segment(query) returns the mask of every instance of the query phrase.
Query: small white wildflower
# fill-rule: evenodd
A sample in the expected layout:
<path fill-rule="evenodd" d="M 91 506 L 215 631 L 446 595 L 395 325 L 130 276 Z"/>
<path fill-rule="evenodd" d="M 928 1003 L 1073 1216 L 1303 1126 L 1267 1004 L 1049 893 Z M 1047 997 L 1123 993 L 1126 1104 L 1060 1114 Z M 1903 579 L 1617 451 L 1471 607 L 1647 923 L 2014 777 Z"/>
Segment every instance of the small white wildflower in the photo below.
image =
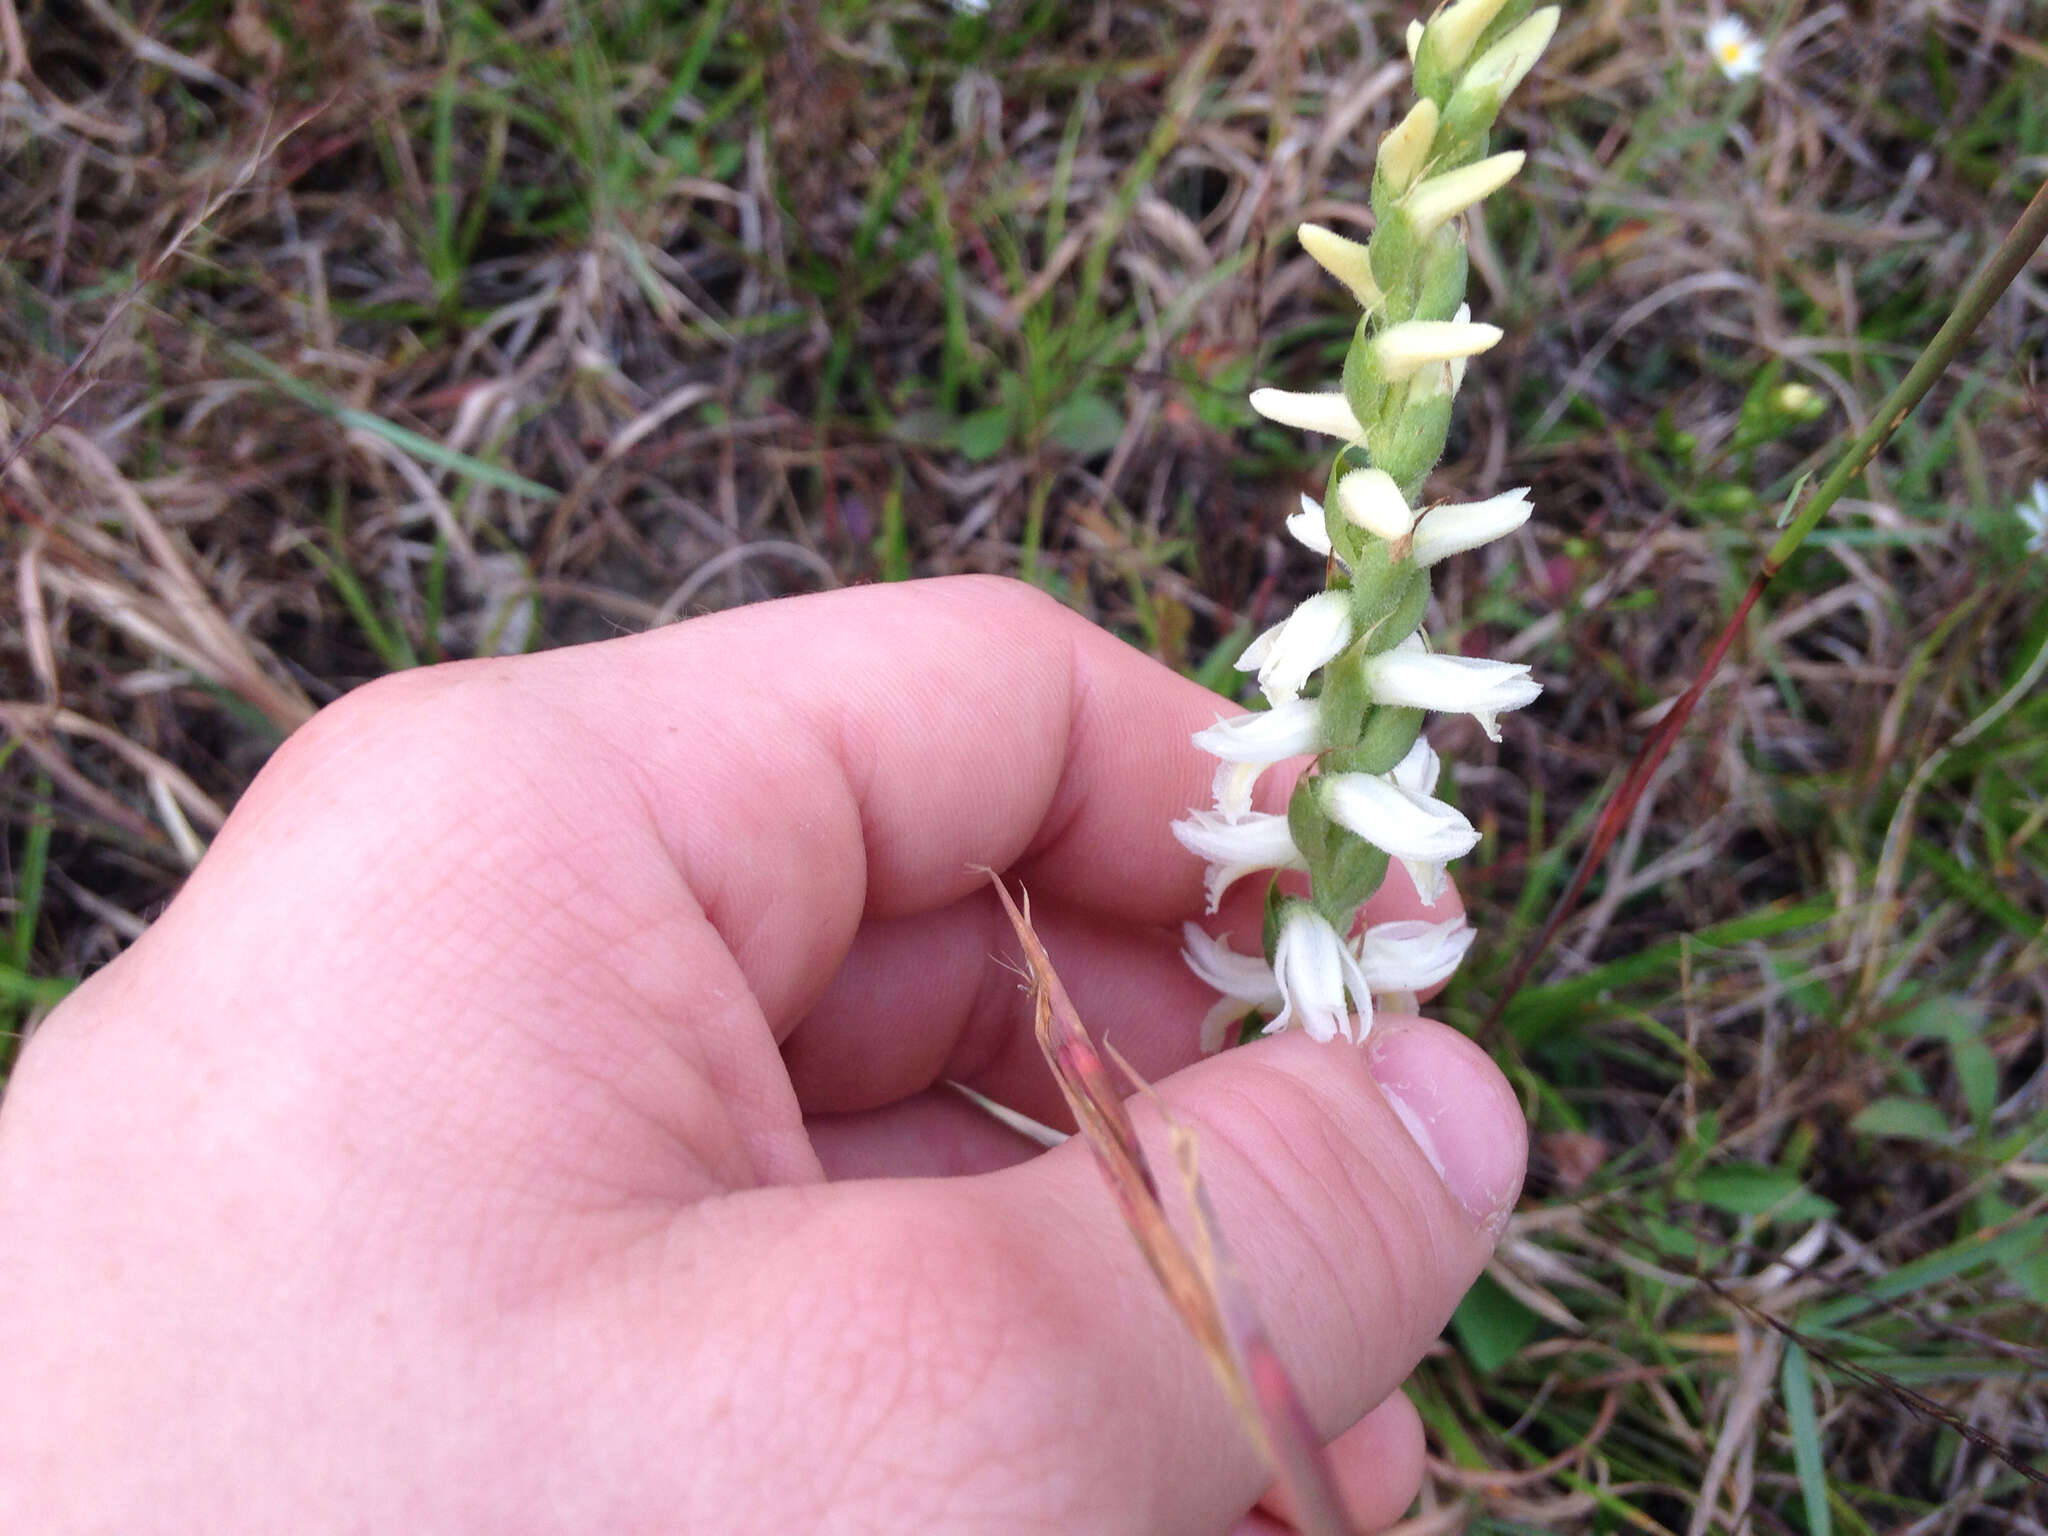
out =
<path fill-rule="evenodd" d="M 1306 548 L 1327 559 L 1333 557 L 1333 548 L 1329 535 L 1323 508 L 1305 494 L 1301 494 L 1301 510 L 1286 517 L 1286 526 L 1290 534 Z"/>
<path fill-rule="evenodd" d="M 1417 993 L 1442 983 L 1453 974 L 1473 942 L 1477 932 L 1462 915 L 1438 924 L 1415 918 L 1369 926 L 1360 937 L 1357 955 L 1373 994 Z"/>
<path fill-rule="evenodd" d="M 1479 833 L 1458 810 L 1442 802 L 1400 787 L 1385 776 L 1362 773 L 1331 774 L 1317 781 L 1322 807 L 1333 821 L 1404 863 L 1425 903 L 1434 904 L 1444 891 L 1444 864 L 1470 851 L 1479 842 Z"/>
<path fill-rule="evenodd" d="M 1281 1010 L 1266 1027 L 1266 1033 L 1276 1033 L 1296 1022 L 1318 1043 L 1341 1037 L 1353 1041 L 1361 1039 L 1370 1028 L 1373 1007 L 1370 988 L 1358 962 L 1337 930 L 1310 905 L 1292 901 L 1285 909 L 1275 947 L 1273 973 L 1281 998 Z M 1346 1005 L 1347 992 L 1357 1012 L 1356 1026 Z"/>
<path fill-rule="evenodd" d="M 2032 485 L 2029 497 L 2022 500 L 2015 506 L 2015 513 L 2030 533 L 2026 547 L 2030 553 L 2048 553 L 2048 483 L 2037 479 Z"/>
<path fill-rule="evenodd" d="M 1349 472 L 1339 482 L 1336 493 L 1338 508 L 1348 522 L 1391 542 L 1406 537 L 1414 527 L 1414 515 L 1393 478 L 1383 469 L 1368 468 Z"/>
<path fill-rule="evenodd" d="M 1751 77 L 1761 72 L 1764 56 L 1764 48 L 1741 19 L 1733 16 L 1724 16 L 1711 23 L 1706 32 L 1705 40 L 1708 51 L 1716 65 L 1727 79 L 1736 80 Z"/>
<path fill-rule="evenodd" d="M 1271 704 L 1280 705 L 1297 699 L 1311 672 L 1327 664 L 1343 651 L 1353 637 L 1350 595 L 1341 591 L 1325 591 L 1307 598 L 1287 619 L 1261 633 L 1246 649 L 1235 664 L 1240 672 L 1256 668 L 1260 687 Z"/>
<path fill-rule="evenodd" d="M 1413 538 L 1412 557 L 1419 565 L 1430 566 L 1447 557 L 1473 549 L 1516 530 L 1528 521 L 1532 510 L 1528 502 L 1529 488 L 1521 487 L 1479 502 L 1441 505 L 1427 509 L 1419 516 Z"/>
<path fill-rule="evenodd" d="M 1321 745 L 1320 707 L 1315 700 L 1298 699 L 1266 711 L 1252 713 L 1220 721 L 1193 736 L 1195 746 L 1222 760 L 1213 785 L 1217 807 L 1224 816 L 1239 818 L 1249 814 L 1251 795 L 1260 772 L 1272 764 L 1317 750 Z"/>
<path fill-rule="evenodd" d="M 1243 877 L 1263 870 L 1300 869 L 1307 867 L 1292 838 L 1286 815 L 1255 813 L 1232 817 L 1215 812 L 1193 811 L 1187 818 L 1171 823 L 1171 831 L 1184 848 L 1209 863 L 1205 884 L 1208 911 L 1215 912 L 1228 889 Z"/>
<path fill-rule="evenodd" d="M 1431 364 L 1453 362 L 1487 350 L 1499 342 L 1503 333 L 1495 326 L 1463 320 L 1444 321 L 1405 321 L 1382 330 L 1375 342 L 1380 367 L 1389 380 L 1404 381 Z"/>
<path fill-rule="evenodd" d="M 1262 388 L 1252 392 L 1249 403 L 1257 413 L 1277 423 L 1303 430 L 1335 436 L 1357 445 L 1364 445 L 1365 434 L 1342 392 L 1301 393 Z"/>
<path fill-rule="evenodd" d="M 1542 691 L 1526 665 L 1460 656 L 1421 654 L 1397 649 L 1367 658 L 1364 664 L 1367 690 L 1376 702 L 1448 713 L 1472 713 L 1491 741 L 1501 740 L 1497 715 L 1532 703 Z"/>
<path fill-rule="evenodd" d="M 1384 297 L 1371 270 L 1367 246 L 1339 235 L 1319 225 L 1304 223 L 1296 233 L 1303 247 L 1322 268 L 1345 285 L 1363 308 L 1369 311 L 1377 307 Z"/>
<path fill-rule="evenodd" d="M 1402 205 L 1420 234 L 1426 237 L 1450 219 L 1462 213 L 1505 185 L 1522 167 L 1526 157 L 1520 150 L 1497 154 L 1446 173 L 1421 179 L 1408 193 Z"/>

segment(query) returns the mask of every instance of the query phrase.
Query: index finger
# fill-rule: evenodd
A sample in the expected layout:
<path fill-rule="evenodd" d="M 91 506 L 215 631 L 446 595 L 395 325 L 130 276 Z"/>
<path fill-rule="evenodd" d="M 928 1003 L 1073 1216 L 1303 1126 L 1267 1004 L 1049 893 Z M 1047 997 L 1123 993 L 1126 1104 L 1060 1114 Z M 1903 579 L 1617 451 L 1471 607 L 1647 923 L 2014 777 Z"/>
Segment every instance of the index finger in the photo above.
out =
<path fill-rule="evenodd" d="M 1234 707 L 1020 582 L 968 577 L 841 591 L 723 613 L 630 640 L 542 657 L 541 686 L 562 690 L 614 760 L 628 765 L 667 849 L 756 989 L 770 1021 L 786 1025 L 824 988 L 863 919 L 909 916 L 946 907 L 979 886 L 975 865 L 1012 871 L 1051 901 L 1135 925 L 1171 924 L 1202 910 L 1202 867 L 1171 837 L 1169 822 L 1208 799 L 1213 766 L 1189 738 Z"/>

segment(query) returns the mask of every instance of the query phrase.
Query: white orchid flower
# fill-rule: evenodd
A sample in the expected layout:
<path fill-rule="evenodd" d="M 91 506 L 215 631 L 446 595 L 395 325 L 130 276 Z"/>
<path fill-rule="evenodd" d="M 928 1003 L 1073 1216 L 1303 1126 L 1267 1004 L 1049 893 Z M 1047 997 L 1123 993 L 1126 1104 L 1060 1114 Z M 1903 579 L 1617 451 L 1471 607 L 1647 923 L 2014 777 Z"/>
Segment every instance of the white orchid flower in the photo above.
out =
<path fill-rule="evenodd" d="M 1349 595 L 1340 591 L 1326 591 L 1307 598 L 1287 619 L 1263 632 L 1251 642 L 1235 664 L 1239 671 L 1256 670 L 1261 690 L 1275 706 L 1297 700 L 1310 674 L 1340 655 L 1352 638 L 1352 615 Z"/>
<path fill-rule="evenodd" d="M 1320 707 L 1315 700 L 1296 699 L 1272 709 L 1223 720 L 1193 736 L 1195 746 L 1222 760 L 1214 781 L 1217 810 L 1234 819 L 1249 814 L 1251 795 L 1259 774 L 1271 764 L 1314 751 L 1321 745 Z"/>
<path fill-rule="evenodd" d="M 1444 504 L 1427 509 L 1418 517 L 1413 536 L 1412 557 L 1419 565 L 1430 566 L 1450 556 L 1473 549 L 1511 533 L 1528 521 L 1532 510 L 1528 502 L 1529 488 L 1521 487 L 1478 502 Z"/>
<path fill-rule="evenodd" d="M 1284 814 L 1250 813 L 1232 817 L 1218 812 L 1194 811 L 1187 818 L 1171 823 L 1171 831 L 1185 849 L 1208 862 L 1205 883 L 1208 912 L 1215 913 L 1225 892 L 1242 877 L 1264 870 L 1302 869 L 1307 866 L 1294 842 Z"/>
<path fill-rule="evenodd" d="M 1410 652 L 1398 649 L 1367 658 L 1363 664 L 1366 687 L 1375 702 L 1438 712 L 1472 714 L 1491 741 L 1501 741 L 1498 714 L 1526 706 L 1542 693 L 1528 666 L 1479 658 Z"/>
<path fill-rule="evenodd" d="M 1374 994 L 1417 993 L 1445 982 L 1455 971 L 1476 937 L 1476 931 L 1462 915 L 1440 923 L 1411 919 L 1367 926 L 1357 945 L 1359 964 Z"/>
<path fill-rule="evenodd" d="M 1433 906 L 1447 887 L 1446 863 L 1470 851 L 1479 842 L 1479 833 L 1459 811 L 1435 798 L 1400 787 L 1387 776 L 1353 773 L 1326 776 L 1318 781 L 1321 806 L 1333 821 L 1402 862 L 1424 903 Z"/>
<path fill-rule="evenodd" d="M 1275 946 L 1273 973 L 1281 998 L 1281 1010 L 1266 1027 L 1266 1033 L 1277 1033 L 1292 1023 L 1300 1025 L 1315 1041 L 1326 1042 L 1340 1036 L 1351 1041 L 1362 1040 L 1370 1027 L 1373 1009 L 1371 990 L 1357 960 L 1335 928 L 1308 904 L 1294 901 L 1286 907 Z M 1356 1025 L 1346 1004 L 1347 992 L 1357 1013 Z"/>

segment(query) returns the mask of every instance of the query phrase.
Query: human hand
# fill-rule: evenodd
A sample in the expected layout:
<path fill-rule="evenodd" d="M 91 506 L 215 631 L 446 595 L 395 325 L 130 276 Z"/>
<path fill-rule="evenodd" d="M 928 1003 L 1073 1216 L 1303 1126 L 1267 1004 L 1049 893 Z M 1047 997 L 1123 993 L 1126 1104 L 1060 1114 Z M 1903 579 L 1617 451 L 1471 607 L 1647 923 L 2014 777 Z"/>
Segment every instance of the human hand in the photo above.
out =
<path fill-rule="evenodd" d="M 1364 1049 L 1280 1036 L 1188 1066 L 1209 996 L 1178 960 L 1178 921 L 1200 910 L 1202 873 L 1167 824 L 1206 795 L 1209 771 L 1187 738 L 1229 707 L 1024 587 L 968 578 L 770 603 L 598 646 L 406 673 L 350 694 L 278 751 L 165 916 L 52 1016 L 23 1051 L 0 1131 L 0 1529 L 1133 1532 L 1271 1529 L 1258 1459 L 1119 1219 L 1084 1146 L 1034 1151 L 939 1086 L 954 1077 L 1036 1118 L 1067 1124 L 1013 977 L 990 958 L 1014 946 L 976 864 L 1005 869 L 1032 892 L 1037 925 L 1083 1017 L 1133 1061 L 1201 1140 L 1204 1177 L 1273 1337 L 1368 1524 L 1398 1516 L 1420 1479 L 1421 1430 L 1397 1388 L 1481 1266 L 1520 1182 L 1524 1129 L 1509 1089 L 1478 1049 L 1444 1027 L 1383 1016 Z M 1374 919 L 1414 915 L 1412 893 L 1387 892 Z"/>

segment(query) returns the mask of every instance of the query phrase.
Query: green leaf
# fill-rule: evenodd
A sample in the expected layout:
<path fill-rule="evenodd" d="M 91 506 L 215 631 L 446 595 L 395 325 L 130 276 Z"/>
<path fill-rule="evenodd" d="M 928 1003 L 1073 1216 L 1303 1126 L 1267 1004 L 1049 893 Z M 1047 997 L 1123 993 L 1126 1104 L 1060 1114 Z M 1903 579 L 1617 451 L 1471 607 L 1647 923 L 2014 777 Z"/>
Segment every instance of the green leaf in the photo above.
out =
<path fill-rule="evenodd" d="M 1781 1370 L 1781 1394 L 1793 1443 L 1794 1464 L 1805 1506 L 1809 1536 L 1831 1536 L 1831 1519 L 1826 1468 L 1807 1356 L 1796 1343 L 1787 1342 Z"/>
<path fill-rule="evenodd" d="M 1797 1175 L 1785 1169 L 1745 1163 L 1732 1163 L 1702 1170 L 1692 1181 L 1691 1195 L 1708 1206 L 1736 1216 L 1767 1215 L 1790 1221 L 1814 1220 L 1836 1211 L 1834 1203 L 1805 1189 Z"/>
<path fill-rule="evenodd" d="M 1965 1104 L 1974 1122 L 1980 1126 L 1987 1125 L 1998 1096 L 2000 1074 L 1997 1059 L 1988 1047 L 1978 1040 L 1965 1040 L 1951 1044 L 1950 1052 L 1958 1084 Z"/>
<path fill-rule="evenodd" d="M 1115 447 L 1125 430 L 1126 418 L 1119 407 L 1099 394 L 1083 390 L 1071 396 L 1051 411 L 1046 420 L 1046 432 L 1052 442 L 1078 456 L 1086 457 L 1108 452 Z"/>
<path fill-rule="evenodd" d="M 1940 994 L 1921 1000 L 1897 1016 L 1885 1020 L 1879 1025 L 1884 1033 L 1907 1038 L 1938 1039 L 1952 1043 L 1976 1039 L 1984 1032 L 1986 1014 L 1983 1005 L 1976 1000 L 1953 994 Z"/>
<path fill-rule="evenodd" d="M 1012 436 L 1013 418 L 1009 407 L 999 406 L 972 413 L 960 421 L 955 431 L 954 442 L 958 451 L 969 460 L 979 462 L 993 457 L 1007 446 Z"/>
<path fill-rule="evenodd" d="M 1951 1130 L 1947 1117 L 1937 1105 L 1920 1099 L 1889 1097 L 1874 1101 L 1857 1114 L 1851 1122 L 1852 1129 L 1864 1135 L 1917 1140 L 1943 1140 Z"/>
<path fill-rule="evenodd" d="M 1482 1275 L 1462 1300 L 1451 1320 L 1451 1331 L 1476 1369 L 1487 1376 L 1499 1371 L 1538 1330 L 1541 1319 L 1490 1278 Z"/>

